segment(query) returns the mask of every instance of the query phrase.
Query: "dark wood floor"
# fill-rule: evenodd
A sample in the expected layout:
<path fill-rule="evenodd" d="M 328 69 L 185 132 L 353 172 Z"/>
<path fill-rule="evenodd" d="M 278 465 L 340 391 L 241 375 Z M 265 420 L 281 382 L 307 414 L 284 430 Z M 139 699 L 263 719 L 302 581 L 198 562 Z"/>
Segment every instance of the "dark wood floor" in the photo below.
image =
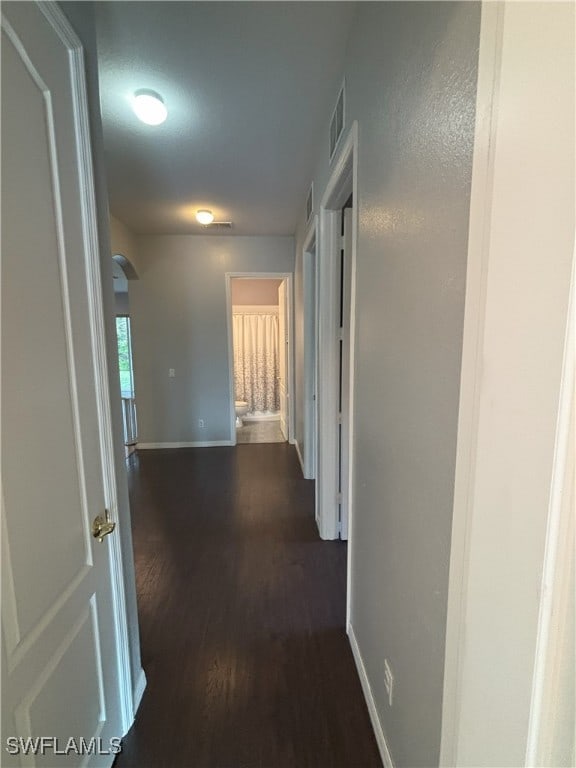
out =
<path fill-rule="evenodd" d="M 114 766 L 118 768 L 370 768 L 382 766 L 345 631 L 346 544 L 320 541 L 314 521 L 313 484 L 303 480 L 293 446 L 286 444 L 257 444 L 223 448 L 141 451 L 130 459 L 130 483 L 143 664 L 149 683 L 135 723 Z"/>

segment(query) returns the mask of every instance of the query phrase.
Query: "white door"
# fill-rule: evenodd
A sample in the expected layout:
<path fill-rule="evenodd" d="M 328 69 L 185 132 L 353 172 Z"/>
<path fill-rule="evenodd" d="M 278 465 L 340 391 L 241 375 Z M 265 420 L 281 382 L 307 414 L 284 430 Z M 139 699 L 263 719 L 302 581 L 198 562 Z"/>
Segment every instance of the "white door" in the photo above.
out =
<path fill-rule="evenodd" d="M 85 162 L 87 143 L 82 60 L 76 40 L 55 4 L 4 3 L 2 10 L 2 356 L 2 765 L 75 766 L 111 766 L 116 748 L 112 738 L 123 736 L 116 635 L 114 621 L 109 537 L 98 543 L 91 534 L 92 521 L 105 510 L 102 449 L 102 402 L 98 394 L 93 341 L 96 325 L 94 308 L 101 299 L 93 277 L 97 256 L 90 224 L 94 225 L 92 182 Z M 25 738 L 32 737 L 26 757 L 18 753 Z"/>
<path fill-rule="evenodd" d="M 280 425 L 283 436 L 287 441 L 288 437 L 288 400 L 289 394 L 287 380 L 287 373 L 288 367 L 287 360 L 288 348 L 287 327 L 286 318 L 287 314 L 286 293 L 286 286 L 285 281 L 282 281 L 278 289 L 279 315 L 279 381 L 280 403 Z"/>

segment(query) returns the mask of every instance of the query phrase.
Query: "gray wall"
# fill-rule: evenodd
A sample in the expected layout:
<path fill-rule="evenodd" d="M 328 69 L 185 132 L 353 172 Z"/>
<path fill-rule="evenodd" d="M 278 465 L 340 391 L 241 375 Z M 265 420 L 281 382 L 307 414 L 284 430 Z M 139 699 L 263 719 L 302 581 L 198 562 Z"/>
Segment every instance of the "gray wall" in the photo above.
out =
<path fill-rule="evenodd" d="M 354 469 L 355 477 L 351 587 L 351 620 L 395 766 L 435 766 L 439 759 L 447 596 L 461 355 L 480 10 L 477 3 L 360 3 L 345 60 L 347 128 L 355 118 L 359 123 L 358 192 L 359 223 L 357 274 Z M 296 301 L 297 369 L 297 441 L 303 449 L 302 346 L 302 244 L 305 226 L 302 220 L 297 233 Z M 315 181 L 316 213 L 328 178 L 328 119 L 319 150 Z M 387 657 L 396 681 L 393 706 L 388 706 L 383 669 Z"/>
<path fill-rule="evenodd" d="M 129 300 L 129 296 L 128 292 L 115 292 L 115 311 L 117 315 L 130 315 Z"/>
<path fill-rule="evenodd" d="M 168 236 L 136 236 L 139 265 L 139 280 L 130 282 L 130 300 L 139 437 L 140 443 L 206 442 L 231 440 L 231 403 L 228 364 L 227 316 L 225 274 L 229 272 L 294 272 L 294 238 L 288 237 Z M 198 420 L 205 420 L 205 429 L 199 429 Z M 175 377 L 169 378 L 169 368 L 175 369 Z"/>
<path fill-rule="evenodd" d="M 130 515 L 122 426 L 121 402 L 118 394 L 120 390 L 115 319 L 115 300 L 113 286 L 109 215 L 100 106 L 94 13 L 93 2 L 61 2 L 60 6 L 82 42 L 85 52 L 88 95 L 98 221 L 98 234 L 100 245 L 103 304 L 108 359 L 115 455 L 115 464 L 118 492 L 118 528 L 121 541 L 125 582 L 126 603 L 133 686 L 137 684 L 141 668 L 140 647 Z"/>

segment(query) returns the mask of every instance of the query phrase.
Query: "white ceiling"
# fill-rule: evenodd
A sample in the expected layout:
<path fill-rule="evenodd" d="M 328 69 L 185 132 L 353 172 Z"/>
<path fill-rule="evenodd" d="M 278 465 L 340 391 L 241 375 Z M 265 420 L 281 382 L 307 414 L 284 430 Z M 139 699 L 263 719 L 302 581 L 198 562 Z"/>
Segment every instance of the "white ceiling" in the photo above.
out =
<path fill-rule="evenodd" d="M 100 81 L 111 212 L 137 233 L 207 233 L 192 217 L 197 208 L 210 208 L 218 220 L 233 220 L 232 235 L 292 235 L 303 208 L 325 123 L 334 104 L 342 76 L 342 62 L 356 4 L 345 2 L 98 2 L 97 9 Z M 139 122 L 128 103 L 132 93 L 141 87 L 159 91 L 168 107 L 168 119 L 162 126 L 150 127 Z"/>

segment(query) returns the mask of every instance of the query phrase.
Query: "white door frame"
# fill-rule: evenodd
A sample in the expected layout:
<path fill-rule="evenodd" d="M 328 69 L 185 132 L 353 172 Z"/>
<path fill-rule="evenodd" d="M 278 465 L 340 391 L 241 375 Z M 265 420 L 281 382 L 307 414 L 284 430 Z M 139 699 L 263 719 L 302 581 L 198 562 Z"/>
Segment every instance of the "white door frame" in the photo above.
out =
<path fill-rule="evenodd" d="M 286 325 L 288 332 L 287 376 L 288 388 L 287 406 L 288 442 L 294 444 L 294 411 L 293 402 L 294 398 L 293 351 L 293 273 L 287 272 L 261 272 L 254 271 L 250 272 L 225 272 L 228 352 L 228 363 L 230 410 L 230 445 L 237 445 L 236 434 L 234 396 L 234 370 L 231 280 L 235 278 L 262 279 L 273 279 L 284 280 L 286 284 L 287 307 L 286 312 Z"/>
<path fill-rule="evenodd" d="M 357 239 L 357 161 L 358 125 L 356 120 L 352 125 L 336 161 L 321 202 L 319 222 L 318 273 L 318 333 L 319 337 L 317 410 L 318 416 L 317 487 L 318 526 L 321 539 L 337 539 L 339 535 L 337 476 L 338 470 L 338 361 L 337 357 L 338 321 L 336 309 L 338 302 L 338 259 L 341 237 L 339 228 L 341 210 L 352 192 L 353 198 L 352 219 L 350 333 L 349 422 L 349 471 L 346 481 L 349 515 L 348 580 L 348 603 L 350 592 L 350 559 L 353 530 L 353 480 L 354 386 L 355 286 Z"/>
<path fill-rule="evenodd" d="M 304 417 L 303 474 L 306 479 L 312 479 L 316 478 L 317 455 L 317 410 L 318 326 L 318 240 L 317 235 L 318 217 L 314 216 L 305 236 L 302 251 L 303 275 L 304 325 L 303 333 L 304 377 L 304 390 L 303 394 L 304 410 Z M 316 519 L 318 519 L 318 513 L 316 508 Z"/>
<path fill-rule="evenodd" d="M 502 398 L 502 392 L 515 392 L 517 381 L 500 381 L 504 363 L 494 350 L 494 306 L 503 311 L 494 298 L 488 323 L 487 318 L 490 283 L 505 257 L 507 271 L 534 270 L 534 253 L 524 253 L 521 242 L 515 244 L 522 258 L 510 259 L 502 255 L 504 238 L 500 224 L 505 212 L 514 223 L 517 211 L 510 201 L 522 199 L 522 190 L 507 198 L 502 196 L 503 178 L 508 188 L 518 190 L 519 157 L 498 154 L 500 138 L 505 134 L 513 135 L 517 127 L 510 114 L 523 115 L 539 92 L 510 94 L 510 86 L 524 69 L 517 64 L 525 57 L 520 43 L 526 39 L 515 15 L 515 4 L 483 2 L 481 23 L 465 305 L 447 616 L 440 766 L 459 765 L 462 739 L 469 731 L 471 699 L 480 702 L 483 690 L 479 669 L 499 678 L 495 685 L 502 692 L 508 683 L 498 668 L 501 648 L 498 642 L 493 645 L 494 667 L 480 666 L 478 649 L 471 662 L 470 641 L 479 633 L 479 606 L 483 606 L 483 622 L 497 613 L 477 583 L 482 559 L 498 549 L 487 545 L 493 538 L 501 548 L 508 546 L 496 530 L 488 539 L 480 524 L 486 521 L 487 509 L 477 507 L 479 493 L 486 494 L 488 462 L 485 444 L 512 429 L 507 426 L 501 429 L 485 415 Z M 558 540 L 567 523 L 563 495 L 569 491 L 566 472 L 570 459 L 570 433 L 574 392 L 574 285 L 572 281 L 562 373 L 558 385 L 558 406 L 546 518 L 546 543 L 543 561 L 538 624 L 536 634 L 530 713 L 521 732 L 515 724 L 511 732 L 518 745 L 526 738 L 525 766 L 544 765 L 539 759 L 540 740 L 546 738 L 545 673 L 556 659 L 549 655 L 552 601 L 563 596 L 556 592 L 555 569 L 561 567 L 562 550 Z M 514 507 L 520 483 L 514 477 L 526 460 L 521 448 L 522 438 L 516 435 L 515 452 L 509 465 L 506 493 L 514 513 L 505 524 L 521 542 L 526 517 L 528 527 L 535 531 L 534 510 Z M 541 120 L 527 126 L 522 139 L 524 147 L 540 142 L 546 129 Z M 520 282 L 519 298 L 512 308 L 517 317 L 528 312 L 528 299 L 523 292 L 526 283 Z M 563 190 L 550 175 L 542 179 L 542 189 Z M 477 724 L 476 733 L 493 730 L 494 712 L 484 723 Z M 535 168 L 553 167 L 547 154 L 535 158 Z M 502 615 L 495 624 L 489 623 L 490 633 L 503 637 Z M 493 580 L 501 579 L 502 567 L 490 561 L 489 568 Z M 518 655 L 524 653 L 526 628 L 519 628 Z M 536 22 L 527 15 L 527 30 L 534 38 L 538 35 Z M 541 214 L 542 230 L 553 226 L 546 208 Z M 552 233 L 547 239 L 547 248 L 553 254 L 558 245 Z M 514 671 L 515 681 L 527 670 L 525 659 Z M 509 636 L 509 653 L 514 653 L 518 634 Z M 549 34 L 543 36 L 542 46 L 556 44 Z M 540 423 L 541 411 L 532 411 L 533 423 Z M 566 67 L 557 82 L 566 84 L 568 76 Z M 551 59 L 547 78 L 559 62 Z M 477 556 L 475 572 L 470 571 L 473 554 Z M 501 479 L 494 473 L 492 482 L 496 488 Z M 518 227 L 513 224 L 507 236 L 512 237 Z M 564 136 L 558 152 L 562 152 L 567 144 Z M 535 326 L 534 322 L 524 332 L 529 336 Z M 538 82 L 534 87 L 543 91 L 546 86 Z M 487 328 L 493 331 L 486 341 Z M 512 599 L 509 590 L 504 599 Z"/>
<path fill-rule="evenodd" d="M 56 3 L 39 3 L 38 7 L 69 52 L 69 63 L 72 73 L 72 86 L 75 92 L 74 120 L 78 143 L 77 163 L 81 191 L 82 228 L 85 246 L 87 293 L 92 352 L 95 365 L 95 390 L 98 414 L 100 450 L 105 504 L 112 520 L 118 521 L 118 501 L 107 359 L 100 264 L 100 247 L 97 231 L 97 213 L 95 196 L 87 93 L 84 66 L 84 54 L 82 44 L 68 21 Z M 119 676 L 119 690 L 123 735 L 127 733 L 134 721 L 134 699 L 129 647 L 124 572 L 120 538 L 117 532 L 107 539 L 109 548 L 111 573 L 111 601 L 113 612 Z"/>
<path fill-rule="evenodd" d="M 554 747 L 555 721 L 562 703 L 559 693 L 562 679 L 566 672 L 563 668 L 569 650 L 564 635 L 568 635 L 567 618 L 570 604 L 574 601 L 574 483 L 575 446 L 574 439 L 576 367 L 576 254 L 573 261 L 569 304 L 559 402 L 556 436 L 549 503 L 544 561 L 540 596 L 539 617 L 525 766 L 535 767 L 551 763 L 549 751 Z"/>

